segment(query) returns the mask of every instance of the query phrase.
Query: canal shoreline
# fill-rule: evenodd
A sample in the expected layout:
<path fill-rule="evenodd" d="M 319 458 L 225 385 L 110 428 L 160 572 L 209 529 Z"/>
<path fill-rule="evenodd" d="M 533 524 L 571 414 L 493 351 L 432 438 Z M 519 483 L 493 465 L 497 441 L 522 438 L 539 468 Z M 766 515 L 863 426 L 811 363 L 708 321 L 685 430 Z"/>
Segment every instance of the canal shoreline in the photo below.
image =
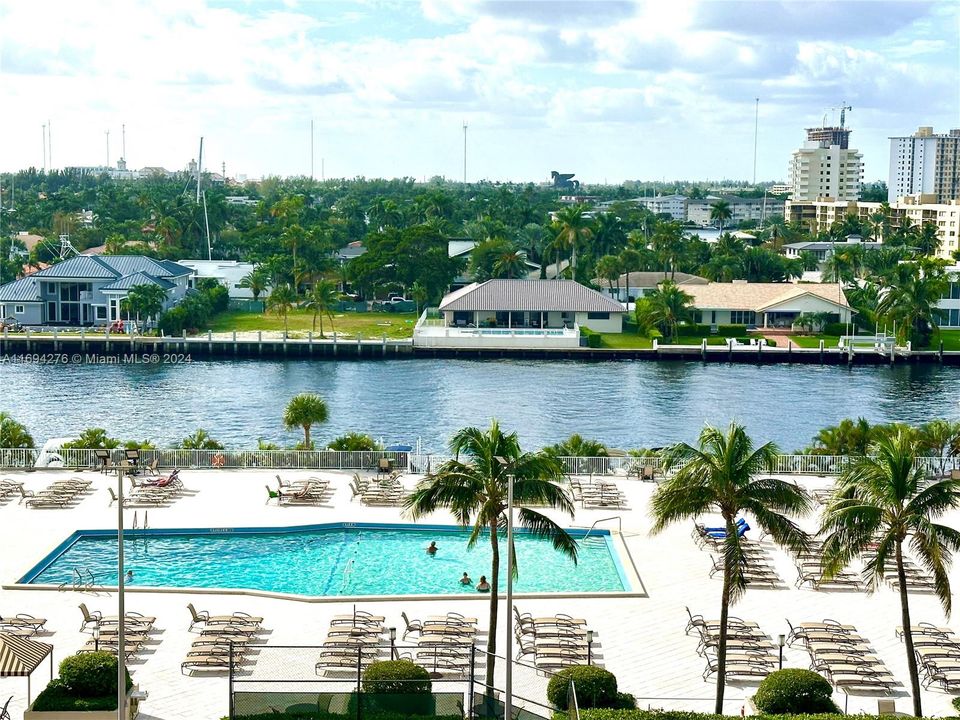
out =
<path fill-rule="evenodd" d="M 212 335 L 187 337 L 151 337 L 110 334 L 60 333 L 38 335 L 29 334 L 4 334 L 0 339 L 0 362 L 60 364 L 98 363 L 173 363 L 190 358 L 296 359 L 341 360 L 483 358 L 602 361 L 637 360 L 655 361 L 666 360 L 750 363 L 793 363 L 835 365 L 921 363 L 960 366 L 960 352 L 938 350 L 881 352 L 871 348 L 801 348 L 791 344 L 786 347 L 757 346 L 661 346 L 650 349 L 572 348 L 555 349 L 493 348 L 449 348 L 415 347 L 411 340 L 370 339 L 290 339 L 267 337 L 216 337 Z"/>

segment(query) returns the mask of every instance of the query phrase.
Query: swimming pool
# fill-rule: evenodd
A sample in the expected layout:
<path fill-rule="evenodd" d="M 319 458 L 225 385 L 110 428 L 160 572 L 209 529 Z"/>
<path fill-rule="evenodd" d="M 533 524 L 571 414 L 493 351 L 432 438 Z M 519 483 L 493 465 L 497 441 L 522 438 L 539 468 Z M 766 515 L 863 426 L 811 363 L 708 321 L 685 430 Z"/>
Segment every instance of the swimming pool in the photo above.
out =
<path fill-rule="evenodd" d="M 468 530 L 455 526 L 343 523 L 280 528 L 154 529 L 125 532 L 125 568 L 134 572 L 133 587 L 242 589 L 310 596 L 425 595 L 476 594 L 474 588 L 458 583 L 464 571 L 476 582 L 482 574 L 489 576 L 491 557 L 489 535 L 481 539 L 473 549 L 467 549 Z M 576 593 L 627 592 L 632 589 L 611 536 L 607 531 L 570 530 L 571 535 L 580 538 L 578 564 L 553 549 L 551 543 L 517 529 L 515 537 L 519 575 L 515 583 L 516 593 Z M 19 581 L 23 583 L 55 585 L 72 582 L 75 568 L 91 572 L 99 585 L 116 586 L 116 531 L 76 531 Z M 501 539 L 501 584 L 505 579 L 505 539 Z M 437 542 L 438 552 L 431 556 L 425 550 L 432 540 Z"/>

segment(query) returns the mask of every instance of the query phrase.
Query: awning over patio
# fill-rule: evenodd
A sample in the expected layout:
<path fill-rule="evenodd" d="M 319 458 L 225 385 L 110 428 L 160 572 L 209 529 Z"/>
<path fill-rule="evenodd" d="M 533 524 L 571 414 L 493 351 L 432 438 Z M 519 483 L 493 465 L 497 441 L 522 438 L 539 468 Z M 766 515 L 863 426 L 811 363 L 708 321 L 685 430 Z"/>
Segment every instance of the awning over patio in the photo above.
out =
<path fill-rule="evenodd" d="M 0 677 L 27 677 L 28 687 L 28 704 L 31 696 L 30 687 L 30 676 L 49 655 L 51 661 L 51 680 L 53 675 L 52 662 L 52 645 L 31 640 L 7 634 L 0 633 Z"/>

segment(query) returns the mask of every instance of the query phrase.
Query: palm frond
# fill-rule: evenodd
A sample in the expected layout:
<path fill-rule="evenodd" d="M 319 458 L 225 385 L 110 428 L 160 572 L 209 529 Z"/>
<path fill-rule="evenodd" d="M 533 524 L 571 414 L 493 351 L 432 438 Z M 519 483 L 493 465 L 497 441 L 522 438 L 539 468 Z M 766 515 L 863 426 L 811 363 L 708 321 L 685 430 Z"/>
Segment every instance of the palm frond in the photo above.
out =
<path fill-rule="evenodd" d="M 519 508 L 517 514 L 519 523 L 537 537 L 551 540 L 554 549 L 568 556 L 576 563 L 578 559 L 578 546 L 573 537 L 564 529 L 548 517 L 529 508 Z"/>

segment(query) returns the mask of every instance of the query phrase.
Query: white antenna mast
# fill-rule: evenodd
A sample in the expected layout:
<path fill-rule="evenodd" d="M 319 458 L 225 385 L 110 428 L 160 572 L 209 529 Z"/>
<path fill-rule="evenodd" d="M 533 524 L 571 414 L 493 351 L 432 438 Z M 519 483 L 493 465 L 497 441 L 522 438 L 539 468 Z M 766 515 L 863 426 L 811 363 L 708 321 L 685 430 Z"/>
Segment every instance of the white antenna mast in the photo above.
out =
<path fill-rule="evenodd" d="M 105 131 L 106 141 L 106 167 L 109 168 L 110 166 L 110 143 L 109 141 L 110 131 L 109 129 Z"/>
<path fill-rule="evenodd" d="M 43 148 L 43 168 L 45 175 L 47 171 L 47 128 L 46 124 L 42 124 Z"/>
<path fill-rule="evenodd" d="M 468 126 L 465 120 L 463 123 L 464 144 L 463 151 L 463 183 L 466 184 L 467 182 L 467 132 Z"/>
<path fill-rule="evenodd" d="M 196 171 L 196 201 L 198 205 L 200 203 L 201 185 L 202 162 L 203 144 L 203 136 L 200 139 L 200 146 Z"/>
<path fill-rule="evenodd" d="M 52 173 L 53 168 L 52 163 L 52 122 L 48 119 L 47 125 L 47 129 L 48 139 L 47 143 L 49 162 L 49 169 Z"/>

